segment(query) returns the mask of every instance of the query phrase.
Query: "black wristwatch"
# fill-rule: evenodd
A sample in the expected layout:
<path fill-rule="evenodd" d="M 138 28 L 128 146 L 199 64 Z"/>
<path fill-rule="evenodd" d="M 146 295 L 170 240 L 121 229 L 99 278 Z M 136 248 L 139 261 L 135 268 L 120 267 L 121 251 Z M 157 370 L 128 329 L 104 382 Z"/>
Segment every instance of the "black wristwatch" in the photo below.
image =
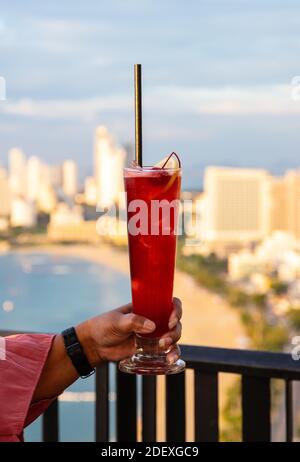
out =
<path fill-rule="evenodd" d="M 85 354 L 77 336 L 74 326 L 63 331 L 62 334 L 66 351 L 72 362 L 76 370 L 81 378 L 86 378 L 93 374 L 96 370 L 90 364 Z"/>

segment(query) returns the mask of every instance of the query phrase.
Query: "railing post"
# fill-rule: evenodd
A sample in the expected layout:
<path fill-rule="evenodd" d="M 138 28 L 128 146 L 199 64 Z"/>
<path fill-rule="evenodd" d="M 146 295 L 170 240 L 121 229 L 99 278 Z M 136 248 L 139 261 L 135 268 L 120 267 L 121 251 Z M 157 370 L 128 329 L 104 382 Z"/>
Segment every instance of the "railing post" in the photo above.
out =
<path fill-rule="evenodd" d="M 293 382 L 289 380 L 285 380 L 285 401 L 286 423 L 286 441 L 288 442 L 292 442 L 293 440 Z"/>
<path fill-rule="evenodd" d="M 243 415 L 242 417 L 243 423 L 242 427 L 243 439 L 244 442 L 267 442 L 271 441 L 271 431 L 270 410 L 271 406 L 270 389 L 270 378 L 242 375 L 242 411 Z"/>
<path fill-rule="evenodd" d="M 156 408 L 157 404 L 156 399 L 156 376 L 143 376 L 142 379 L 142 436 L 143 442 L 156 442 Z"/>
<path fill-rule="evenodd" d="M 109 438 L 109 402 L 108 398 L 109 394 L 109 371 L 108 364 L 104 362 L 104 364 L 96 368 L 95 387 L 96 394 L 95 417 L 95 438 L 96 442 L 108 442 Z"/>
<path fill-rule="evenodd" d="M 219 438 L 218 411 L 218 374 L 214 372 L 207 372 L 195 370 L 194 373 L 195 405 L 195 440 L 198 442 L 217 442 Z"/>
<path fill-rule="evenodd" d="M 172 375 L 166 376 L 166 428 L 167 442 L 184 442 L 185 440 L 186 421 L 185 416 L 185 373 L 183 372 L 176 375 Z"/>
<path fill-rule="evenodd" d="M 117 370 L 117 441 L 122 442 L 136 442 L 137 438 L 137 409 L 136 376 L 121 372 L 122 371 Z"/>
<path fill-rule="evenodd" d="M 43 415 L 42 426 L 43 442 L 59 442 L 59 419 L 58 402 L 57 398 L 48 408 Z"/>

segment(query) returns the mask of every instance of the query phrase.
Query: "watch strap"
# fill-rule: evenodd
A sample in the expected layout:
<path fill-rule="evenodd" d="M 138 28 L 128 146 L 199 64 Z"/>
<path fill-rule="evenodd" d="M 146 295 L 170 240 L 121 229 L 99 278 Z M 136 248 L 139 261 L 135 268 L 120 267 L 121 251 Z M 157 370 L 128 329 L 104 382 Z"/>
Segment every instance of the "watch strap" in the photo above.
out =
<path fill-rule="evenodd" d="M 66 351 L 71 360 L 73 365 L 81 378 L 86 378 L 93 374 L 95 370 L 90 364 L 86 356 L 78 338 L 74 326 L 63 331 L 62 334 Z"/>

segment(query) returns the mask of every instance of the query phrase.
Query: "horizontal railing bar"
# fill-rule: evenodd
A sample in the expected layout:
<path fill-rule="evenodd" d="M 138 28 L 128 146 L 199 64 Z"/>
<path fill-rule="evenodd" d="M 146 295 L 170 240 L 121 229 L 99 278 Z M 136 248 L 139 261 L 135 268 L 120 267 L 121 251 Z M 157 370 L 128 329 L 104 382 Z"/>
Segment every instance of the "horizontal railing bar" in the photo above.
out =
<path fill-rule="evenodd" d="M 233 373 L 285 379 L 294 380 L 300 380 L 300 361 L 293 360 L 291 355 L 286 353 L 277 353 L 266 351 L 246 350 L 199 346 L 181 345 L 182 355 L 187 364 L 188 368 L 210 372 L 216 372 Z M 20 332 L 4 330 L 0 332 L 0 336 L 15 334 Z"/>
<path fill-rule="evenodd" d="M 284 353 L 276 353 L 264 351 L 244 350 L 195 346 L 181 345 L 182 357 L 186 362 L 188 368 L 199 370 L 215 372 L 235 373 L 239 374 L 288 379 L 293 380 L 300 380 L 300 361 L 296 361 L 292 359 L 291 355 Z"/>

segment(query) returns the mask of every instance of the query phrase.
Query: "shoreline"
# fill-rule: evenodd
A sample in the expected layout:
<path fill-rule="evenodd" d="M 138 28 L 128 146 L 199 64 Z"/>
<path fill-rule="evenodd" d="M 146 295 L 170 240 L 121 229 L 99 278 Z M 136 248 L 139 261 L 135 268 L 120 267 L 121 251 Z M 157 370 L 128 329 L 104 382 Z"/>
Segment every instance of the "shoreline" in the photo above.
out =
<path fill-rule="evenodd" d="M 178 270 L 175 271 L 174 291 L 174 295 L 180 298 L 183 303 L 183 317 L 182 322 L 184 327 L 181 340 L 181 343 L 188 343 L 192 345 L 212 346 L 228 348 L 234 348 L 238 347 L 240 338 L 244 336 L 244 332 L 239 317 L 237 310 L 231 307 L 224 299 L 202 287 L 193 280 L 192 276 Z M 110 268 L 129 277 L 129 263 L 127 253 L 107 244 L 102 243 L 98 246 L 78 245 L 51 245 L 13 248 L 4 253 L 6 254 L 11 252 L 24 253 L 49 253 L 53 255 L 79 258 L 108 266 Z M 128 302 L 124 299 L 124 303 Z"/>

